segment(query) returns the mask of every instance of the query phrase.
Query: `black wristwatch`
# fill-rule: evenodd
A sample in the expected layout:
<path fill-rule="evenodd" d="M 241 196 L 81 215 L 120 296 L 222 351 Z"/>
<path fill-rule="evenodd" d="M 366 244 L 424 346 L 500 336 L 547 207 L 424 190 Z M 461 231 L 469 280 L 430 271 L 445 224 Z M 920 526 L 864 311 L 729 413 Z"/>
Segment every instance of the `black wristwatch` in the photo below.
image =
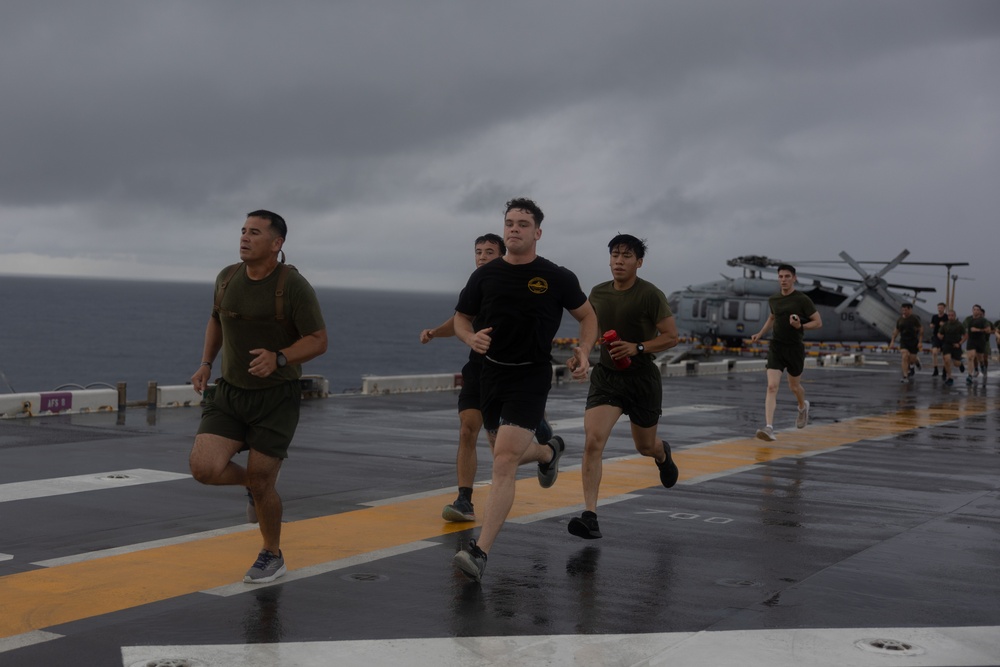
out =
<path fill-rule="evenodd" d="M 637 344 L 637 354 L 641 354 L 645 352 L 645 348 L 642 342 L 638 343 Z"/>
<path fill-rule="evenodd" d="M 287 364 L 287 359 L 282 351 L 278 350 L 275 354 L 276 354 L 276 364 L 278 368 L 284 368 Z"/>

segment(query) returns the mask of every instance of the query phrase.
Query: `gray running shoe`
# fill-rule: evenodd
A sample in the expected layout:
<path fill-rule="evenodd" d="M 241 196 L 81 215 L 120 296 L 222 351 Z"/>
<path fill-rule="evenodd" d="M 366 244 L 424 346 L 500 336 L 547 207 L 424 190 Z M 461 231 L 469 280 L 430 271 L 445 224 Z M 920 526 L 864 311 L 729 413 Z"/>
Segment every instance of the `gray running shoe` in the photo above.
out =
<path fill-rule="evenodd" d="M 249 488 L 247 488 L 247 496 L 248 500 L 246 510 L 247 522 L 254 524 L 258 523 L 258 519 L 255 507 L 255 501 Z"/>
<path fill-rule="evenodd" d="M 580 517 L 574 517 L 568 524 L 568 531 L 574 535 L 586 539 L 597 539 L 602 538 L 602 534 L 599 528 L 596 513 L 588 511 L 584 511 Z"/>
<path fill-rule="evenodd" d="M 807 424 L 809 419 L 809 415 L 810 403 L 806 399 L 804 408 L 798 411 L 798 414 L 796 422 L 796 427 L 800 429 L 805 427 Z"/>
<path fill-rule="evenodd" d="M 763 428 L 757 430 L 756 435 L 757 438 L 766 441 L 775 441 L 776 437 L 774 434 L 772 426 L 766 426 Z"/>
<path fill-rule="evenodd" d="M 244 583 L 269 583 L 284 575 L 286 571 L 285 563 L 283 557 L 280 553 L 276 555 L 267 550 L 262 550 L 259 554 L 257 559 L 253 565 L 247 572 L 244 578 Z"/>
<path fill-rule="evenodd" d="M 442 518 L 447 521 L 454 522 L 466 522 L 475 521 L 476 519 L 472 502 L 468 499 L 460 496 L 451 504 L 445 506 L 442 512 Z"/>
<path fill-rule="evenodd" d="M 480 582 L 486 566 L 487 558 L 487 554 L 480 549 L 477 545 L 476 540 L 470 540 L 468 549 L 460 551 L 454 555 L 453 561 L 458 568 L 468 577 L 476 582 Z"/>
<path fill-rule="evenodd" d="M 542 488 L 550 488 L 556 481 L 558 474 L 558 467 L 559 461 L 565 449 L 565 444 L 561 437 L 553 435 L 550 441 L 546 445 L 552 449 L 554 454 L 552 460 L 546 463 L 538 463 L 537 475 L 539 483 Z"/>

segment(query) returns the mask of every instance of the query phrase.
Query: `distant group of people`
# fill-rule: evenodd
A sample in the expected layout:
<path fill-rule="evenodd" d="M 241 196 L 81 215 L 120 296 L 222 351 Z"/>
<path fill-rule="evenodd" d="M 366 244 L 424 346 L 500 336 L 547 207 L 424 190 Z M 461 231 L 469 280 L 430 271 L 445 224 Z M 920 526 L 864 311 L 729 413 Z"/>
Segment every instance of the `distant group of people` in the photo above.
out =
<path fill-rule="evenodd" d="M 471 348 L 459 397 L 458 496 L 441 511 L 445 521 L 465 522 L 477 519 L 472 497 L 477 464 L 476 441 L 485 428 L 492 453 L 492 483 L 479 536 L 454 556 L 454 564 L 471 579 L 481 581 L 490 552 L 513 506 L 517 467 L 534 462 L 543 489 L 555 484 L 565 444 L 544 418 L 552 377 L 551 347 L 565 309 L 580 323 L 579 343 L 566 363 L 573 378 L 590 383 L 585 407 L 582 476 L 583 512 L 568 523 L 569 533 L 584 539 L 602 538 L 597 512 L 604 449 L 620 416 L 628 415 L 636 452 L 653 459 L 661 486 L 671 489 L 680 476 L 667 441 L 658 434 L 663 384 L 653 355 L 678 344 L 677 326 L 663 290 L 637 276 L 648 250 L 645 242 L 630 234 L 617 234 L 608 243 L 611 277 L 584 294 L 574 273 L 536 254 L 544 213 L 532 199 L 518 198 L 506 202 L 502 236 L 487 233 L 475 239 L 475 268 L 458 298 L 454 316 L 420 334 L 421 343 L 453 335 Z M 246 486 L 248 521 L 259 523 L 263 546 L 243 580 L 248 583 L 270 583 L 287 572 L 280 542 L 282 503 L 274 487 L 299 419 L 301 365 L 327 351 L 327 329 L 313 287 L 285 260 L 283 248 L 288 228 L 283 218 L 269 210 L 248 213 L 240 234 L 240 262 L 223 269 L 216 278 L 214 307 L 207 324 L 200 366 L 192 377 L 193 388 L 204 396 L 202 417 L 190 456 L 191 475 L 204 484 Z M 773 424 L 778 389 L 783 374 L 798 404 L 797 428 L 808 425 L 810 405 L 801 381 L 805 365 L 804 331 L 822 328 L 822 317 L 809 297 L 795 289 L 796 269 L 785 263 L 778 267 L 779 292 L 769 298 L 769 318 L 751 340 L 756 342 L 773 328 L 766 365 L 765 422 L 755 435 L 766 442 L 776 440 Z M 991 325 L 978 305 L 964 324 L 941 304 L 933 321 L 935 372 L 940 354 L 949 385 L 954 361 L 961 363 L 961 344 L 967 343 L 970 380 L 978 362 L 986 373 L 988 334 L 1000 329 Z M 906 303 L 893 336 L 904 350 L 903 375 L 910 377 L 909 364 L 917 364 L 923 325 Z M 214 362 L 221 351 L 221 378 L 209 385 Z M 591 370 L 589 355 L 600 344 L 600 362 Z M 238 452 L 250 450 L 245 467 L 232 460 Z"/>
<path fill-rule="evenodd" d="M 943 375 L 945 386 L 954 385 L 954 367 L 958 365 L 959 373 L 967 372 L 966 383 L 972 385 L 979 376 L 986 380 L 991 353 L 990 336 L 996 336 L 998 350 L 1000 350 L 1000 320 L 993 322 L 987 319 L 984 309 L 978 304 L 973 306 L 972 313 L 963 320 L 959 319 L 954 309 L 947 309 L 946 303 L 937 303 L 937 313 L 931 317 L 931 350 L 933 362 L 933 376 Z M 912 304 L 904 303 L 890 341 L 890 348 L 894 348 L 898 337 L 901 354 L 901 383 L 910 382 L 915 374 L 921 367 L 919 357 L 922 347 L 924 327 L 918 316 L 914 314 Z M 939 358 L 942 364 L 939 370 Z"/>

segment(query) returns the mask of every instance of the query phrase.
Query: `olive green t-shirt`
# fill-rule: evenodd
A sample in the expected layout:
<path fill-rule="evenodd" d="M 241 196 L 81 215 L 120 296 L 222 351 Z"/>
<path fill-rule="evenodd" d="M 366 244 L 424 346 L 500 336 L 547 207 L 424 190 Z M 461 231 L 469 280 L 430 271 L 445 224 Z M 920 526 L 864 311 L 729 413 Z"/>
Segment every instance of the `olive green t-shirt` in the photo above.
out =
<path fill-rule="evenodd" d="M 942 342 L 946 344 L 956 345 L 960 343 L 965 333 L 964 324 L 957 320 L 949 320 L 941 324 L 939 333 L 942 335 Z"/>
<path fill-rule="evenodd" d="M 637 278 L 635 284 L 627 290 L 615 290 L 613 280 L 596 285 L 591 291 L 589 300 L 597 316 L 600 335 L 607 330 L 614 329 L 622 340 L 634 343 L 649 341 L 660 334 L 655 325 L 663 319 L 673 315 L 664 293 L 651 283 Z M 654 356 L 650 353 L 644 353 L 632 357 L 633 365 L 639 366 L 652 365 Z M 611 369 L 616 368 L 606 347 L 601 345 L 601 364 Z"/>
<path fill-rule="evenodd" d="M 922 326 L 921 321 L 917 315 L 913 314 L 908 316 L 898 318 L 895 327 L 899 333 L 900 342 L 917 342 L 918 334 Z"/>
<path fill-rule="evenodd" d="M 291 267 L 288 271 L 283 296 L 284 320 L 276 320 L 276 301 L 275 294 L 281 270 L 280 266 L 264 279 L 257 281 L 247 278 L 245 265 L 232 279 L 225 290 L 219 312 L 212 315 L 221 322 L 223 338 L 221 371 L 223 378 L 231 384 L 246 389 L 258 389 L 271 387 L 299 379 L 302 374 L 301 365 L 290 364 L 265 378 L 255 377 L 248 372 L 253 357 L 249 350 L 261 348 L 273 351 L 287 348 L 302 337 L 324 329 L 325 325 L 315 292 L 307 280 Z M 227 267 L 216 278 L 216 290 L 229 271 Z"/>
<path fill-rule="evenodd" d="M 790 315 L 797 314 L 802 324 L 806 323 L 816 311 L 815 306 L 809 297 L 795 289 L 787 296 L 780 293 L 769 296 L 769 309 L 774 316 L 772 342 L 783 344 L 802 344 L 804 334 L 803 330 L 792 327 L 789 321 Z"/>

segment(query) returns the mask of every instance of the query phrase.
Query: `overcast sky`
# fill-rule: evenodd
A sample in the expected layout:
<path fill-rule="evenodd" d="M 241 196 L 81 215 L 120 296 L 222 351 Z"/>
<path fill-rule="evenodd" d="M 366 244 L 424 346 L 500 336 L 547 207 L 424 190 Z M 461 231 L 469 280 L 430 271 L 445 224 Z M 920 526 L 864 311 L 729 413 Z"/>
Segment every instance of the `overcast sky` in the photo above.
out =
<path fill-rule="evenodd" d="M 315 285 L 457 292 L 473 267 L 472 240 L 484 231 L 501 232 L 504 201 L 515 196 L 532 196 L 546 213 L 539 253 L 577 272 L 584 289 L 609 278 L 606 243 L 619 230 L 647 239 L 651 248 L 641 274 L 667 291 L 741 272 L 724 264 L 732 256 L 762 254 L 790 261 L 834 259 L 842 249 L 861 260 L 888 260 L 907 247 L 914 261 L 970 261 L 957 285 L 960 311 L 978 301 L 1000 317 L 996 276 L 1000 198 L 1000 1 L 628 0 L 261 2 L 227 0 L 180 2 L 3 0 L 0 17 L 0 272 L 211 281 L 223 265 L 237 260 L 239 229 L 248 210 L 270 207 L 289 221 L 286 255 Z M 902 267 L 889 275 L 893 281 L 935 286 L 943 298 L 945 269 Z"/>

